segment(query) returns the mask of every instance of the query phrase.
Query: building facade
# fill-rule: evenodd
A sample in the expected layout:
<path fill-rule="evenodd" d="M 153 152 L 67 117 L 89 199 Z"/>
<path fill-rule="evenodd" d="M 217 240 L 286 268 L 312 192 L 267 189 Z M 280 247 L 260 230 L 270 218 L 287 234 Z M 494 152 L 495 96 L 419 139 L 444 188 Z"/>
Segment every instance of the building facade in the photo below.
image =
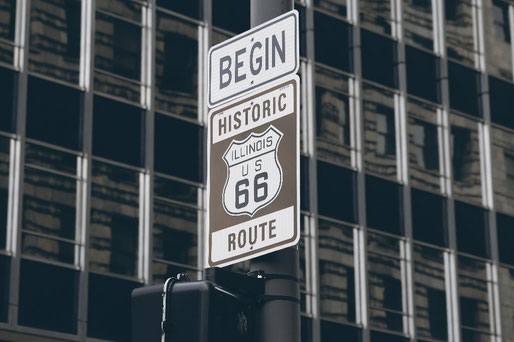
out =
<path fill-rule="evenodd" d="M 409 342 L 514 342 L 514 108 L 514 2 L 505 0 L 302 0 L 294 5 L 300 13 L 301 49 L 301 207 L 302 211 L 301 268 L 302 342 Z M 0 341 L 130 341 L 130 293 L 136 287 L 157 283 L 185 269 L 193 279 L 200 277 L 204 263 L 206 136 L 206 60 L 209 47 L 249 28 L 249 0 L 0 0 Z M 244 272 L 249 263 L 241 263 L 230 268 Z"/>

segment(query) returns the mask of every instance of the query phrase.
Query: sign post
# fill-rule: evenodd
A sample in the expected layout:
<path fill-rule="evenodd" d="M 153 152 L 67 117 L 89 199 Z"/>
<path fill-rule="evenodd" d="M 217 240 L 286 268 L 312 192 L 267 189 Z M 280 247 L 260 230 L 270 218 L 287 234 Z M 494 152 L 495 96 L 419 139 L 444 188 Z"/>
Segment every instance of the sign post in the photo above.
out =
<path fill-rule="evenodd" d="M 298 280 L 299 260 L 297 244 L 300 238 L 299 191 L 299 91 L 300 85 L 298 76 L 299 52 L 298 12 L 293 10 L 293 0 L 251 0 L 251 19 L 252 29 L 213 47 L 209 52 L 208 72 L 209 86 L 208 106 L 210 107 L 208 137 L 208 202 L 207 265 L 222 267 L 253 258 L 251 271 L 265 279 L 265 293 L 258 317 L 256 342 L 296 342 L 300 340 L 300 304 Z"/>

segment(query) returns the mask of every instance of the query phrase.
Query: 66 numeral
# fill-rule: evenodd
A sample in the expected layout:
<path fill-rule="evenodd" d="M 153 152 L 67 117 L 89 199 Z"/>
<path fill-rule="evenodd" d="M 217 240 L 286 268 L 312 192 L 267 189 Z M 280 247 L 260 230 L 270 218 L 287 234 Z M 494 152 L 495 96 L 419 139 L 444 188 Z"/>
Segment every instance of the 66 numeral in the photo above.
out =
<path fill-rule="evenodd" d="M 254 177 L 254 192 L 253 194 L 255 202 L 260 202 L 266 199 L 268 194 L 268 185 L 266 181 L 268 178 L 268 172 L 261 172 Z M 249 193 L 248 189 L 249 185 L 249 180 L 245 178 L 238 181 L 235 186 L 235 205 L 237 209 L 241 209 L 248 205 L 249 199 Z"/>

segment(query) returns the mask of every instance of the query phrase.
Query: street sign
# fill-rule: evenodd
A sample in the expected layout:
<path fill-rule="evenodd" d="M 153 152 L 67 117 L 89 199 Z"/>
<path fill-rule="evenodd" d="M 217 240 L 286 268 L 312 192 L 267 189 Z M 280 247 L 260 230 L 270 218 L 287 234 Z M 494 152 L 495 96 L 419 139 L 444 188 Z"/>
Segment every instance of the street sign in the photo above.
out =
<path fill-rule="evenodd" d="M 214 46 L 209 50 L 208 59 L 208 77 L 209 89 L 208 104 L 209 108 L 220 105 L 245 94 L 261 86 L 285 76 L 296 73 L 299 66 L 299 55 L 298 12 L 293 10 L 228 40 Z"/>
<path fill-rule="evenodd" d="M 271 83 L 265 90 L 261 89 L 243 98 L 212 110 L 209 115 L 208 148 L 208 266 L 225 266 L 262 255 L 297 244 L 300 236 L 299 229 L 299 78 L 295 75 Z"/>

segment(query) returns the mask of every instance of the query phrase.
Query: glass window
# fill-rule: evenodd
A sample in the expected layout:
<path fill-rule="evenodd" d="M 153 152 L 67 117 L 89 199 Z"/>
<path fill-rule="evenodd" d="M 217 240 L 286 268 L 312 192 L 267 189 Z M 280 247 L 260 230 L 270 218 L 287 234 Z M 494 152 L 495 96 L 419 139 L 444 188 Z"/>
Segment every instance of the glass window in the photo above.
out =
<path fill-rule="evenodd" d="M 78 150 L 81 148 L 81 122 L 82 92 L 76 89 L 35 77 L 29 76 L 28 80 L 27 107 L 27 124 L 26 128 L 27 132 L 27 137 L 32 138 L 71 149 Z"/>
<path fill-rule="evenodd" d="M 179 1 L 173 0 L 157 0 L 157 6 L 158 6 L 177 12 L 196 19 L 201 19 L 202 15 L 201 10 L 202 6 L 201 5 L 202 1 L 200 0 Z"/>
<path fill-rule="evenodd" d="M 315 57 L 316 61 L 337 69 L 349 72 L 352 71 L 350 55 L 350 34 L 351 30 L 348 24 L 331 16 L 316 11 L 314 12 L 315 30 Z"/>
<path fill-rule="evenodd" d="M 90 270 L 99 272 L 114 273 L 129 276 L 136 277 L 137 273 L 139 212 L 139 174 L 134 171 L 93 160 L 92 171 L 90 230 Z"/>
<path fill-rule="evenodd" d="M 314 0 L 314 6 L 317 8 L 327 11 L 327 12 L 336 14 L 342 17 L 346 17 L 347 15 L 347 0 Z"/>
<path fill-rule="evenodd" d="M 403 278 L 402 265 L 403 261 L 400 257 L 400 240 L 380 234 L 368 231 L 368 268 L 369 276 L 368 280 L 369 290 L 369 305 L 370 325 L 377 328 L 400 332 L 403 332 L 404 308 L 402 301 L 402 286 Z"/>
<path fill-rule="evenodd" d="M 497 39 L 502 40 L 505 42 L 510 43 L 509 13 L 508 12 L 509 8 L 508 4 L 500 0 L 493 0 L 492 3 L 493 6 L 492 11 L 495 35 Z"/>
<path fill-rule="evenodd" d="M 8 64 L 12 64 L 14 60 L 14 47 L 15 31 L 16 5 L 16 1 L 10 0 L 0 0 L 0 61 Z"/>
<path fill-rule="evenodd" d="M 514 325 L 512 324 L 514 316 L 514 269 L 505 267 L 499 267 L 499 276 L 500 298 L 500 304 L 502 328 L 502 335 L 504 341 L 508 342 L 512 342 L 514 337 Z"/>
<path fill-rule="evenodd" d="M 136 166 L 141 166 L 143 163 L 143 137 L 144 121 L 143 111 L 139 108 L 96 95 L 94 99 L 93 138 L 93 153 L 98 156 L 106 158 Z"/>
<path fill-rule="evenodd" d="M 16 5 L 16 1 L 8 0 L 0 0 L 0 37 L 7 40 L 14 41 L 15 35 L 15 25 Z"/>
<path fill-rule="evenodd" d="M 365 167 L 366 171 L 373 172 L 391 178 L 396 179 L 397 168 L 396 163 L 396 147 L 395 124 L 394 93 L 370 85 L 363 83 L 363 103 L 364 125 L 364 149 Z"/>
<path fill-rule="evenodd" d="M 473 18 L 475 9 L 472 4 L 472 0 L 445 0 L 445 23 L 446 31 L 447 53 L 448 57 L 473 66 L 476 55 L 476 50 L 474 44 L 474 25 Z"/>
<path fill-rule="evenodd" d="M 432 7 L 431 0 L 403 0 L 403 23 L 404 37 L 406 42 L 411 45 L 431 50 L 433 49 L 433 28 Z"/>
<path fill-rule="evenodd" d="M 118 341 L 131 341 L 131 294 L 134 289 L 141 286 L 139 283 L 117 278 L 110 277 L 90 272 L 88 286 L 88 316 L 87 333 L 88 337 Z"/>
<path fill-rule="evenodd" d="M 440 103 L 439 88 L 439 58 L 432 54 L 406 45 L 405 50 L 406 55 L 407 83 L 408 93 L 425 99 L 434 102 Z"/>
<path fill-rule="evenodd" d="M 76 226 L 76 214 L 77 188 L 76 171 L 68 173 L 65 167 L 60 168 L 59 161 L 68 158 L 77 160 L 73 155 L 40 147 L 27 143 L 26 148 L 27 155 L 24 176 L 23 199 L 22 234 L 22 254 L 35 257 L 71 264 L 75 264 Z M 53 160 L 55 165 L 44 162 L 48 159 Z"/>
<path fill-rule="evenodd" d="M 484 15 L 483 18 L 484 22 L 485 48 L 488 72 L 493 75 L 507 80 L 512 81 L 513 77 L 512 70 L 512 58 L 511 43 L 508 8 L 508 4 L 500 0 L 483 0 Z"/>
<path fill-rule="evenodd" d="M 455 221 L 457 232 L 457 247 L 459 251 L 482 257 L 489 257 L 488 243 L 489 239 L 487 233 L 487 213 L 484 209 L 465 203 L 459 201 L 455 201 Z"/>
<path fill-rule="evenodd" d="M 494 202 L 496 210 L 502 212 L 507 213 L 514 216 L 514 133 L 510 131 L 497 128 L 492 126 L 490 130 L 491 140 L 492 172 L 493 178 Z"/>
<path fill-rule="evenodd" d="M 212 0 L 212 15 L 213 25 L 236 34 L 238 34 L 250 29 L 250 0 Z"/>
<path fill-rule="evenodd" d="M 15 130 L 15 118 L 16 112 L 14 109 L 15 103 L 14 105 L 15 94 L 14 90 L 16 82 L 15 81 L 17 75 L 14 71 L 6 68 L 0 67 L 0 102 L 3 104 L 0 107 L 0 130 L 13 133 Z M 2 4 L 2 0 L 0 0 L 0 4 Z"/>
<path fill-rule="evenodd" d="M 9 298 L 10 271 L 11 257 L 6 255 L 0 254 L 0 322 L 8 322 Z"/>
<path fill-rule="evenodd" d="M 340 342 L 344 339 L 345 342 L 358 342 L 362 340 L 362 332 L 360 328 L 354 326 L 343 324 L 321 319 L 320 324 L 321 342 Z"/>
<path fill-rule="evenodd" d="M 401 202 L 400 201 L 400 186 L 396 183 L 372 176 L 366 175 L 365 179 L 366 185 L 366 201 L 367 227 L 378 229 L 398 235 L 402 234 L 402 231 L 400 215 Z"/>
<path fill-rule="evenodd" d="M 101 11 L 105 13 L 112 14 L 120 18 L 126 18 L 124 19 L 140 23 L 142 19 L 141 15 L 142 7 L 142 3 L 147 2 L 146 0 L 96 0 L 97 10 Z"/>
<path fill-rule="evenodd" d="M 162 261 L 176 263 L 183 265 L 193 266 L 197 266 L 198 244 L 199 218 L 198 207 L 191 205 L 184 205 L 173 201 L 174 194 L 170 192 L 166 194 L 162 191 L 158 194 L 155 190 L 154 211 L 153 244 L 153 258 Z M 199 190 L 194 186 L 166 179 L 162 177 L 156 177 L 158 180 L 158 186 L 161 187 L 166 183 L 170 183 L 167 188 L 174 188 L 176 184 L 180 184 L 178 188 L 189 189 L 188 193 L 194 194 Z M 174 274 L 161 274 L 154 269 L 154 278 L 159 277 L 163 282 L 166 276 L 171 276 Z"/>
<path fill-rule="evenodd" d="M 355 322 L 356 318 L 354 258 L 353 257 L 353 228 L 350 226 L 322 219 L 318 221 L 319 272 L 320 276 L 319 280 L 320 286 L 320 309 L 321 317 L 334 321 L 343 322 Z"/>
<path fill-rule="evenodd" d="M 300 318 L 301 318 L 301 342 L 312 342 L 313 339 L 312 334 L 313 327 L 311 326 L 313 325 L 312 318 L 308 317 L 302 315 Z"/>
<path fill-rule="evenodd" d="M 439 149 L 439 134 L 440 128 L 438 124 L 438 117 L 437 108 L 423 102 L 412 99 L 408 99 L 407 107 L 408 115 L 408 136 L 409 142 L 408 149 L 409 157 L 410 175 L 412 184 L 436 192 L 440 192 L 443 179 L 441 176 Z"/>
<path fill-rule="evenodd" d="M 491 120 L 493 123 L 505 126 L 511 129 L 514 129 L 514 121 L 512 117 L 512 111 L 509 109 L 514 108 L 514 95 L 514 85 L 510 82 L 506 82 L 493 77 L 489 77 L 490 111 L 491 109 Z"/>
<path fill-rule="evenodd" d="M 360 15 L 360 20 L 362 26 L 383 34 L 391 35 L 392 17 L 391 6 L 391 2 L 387 1 L 365 0 L 359 1 Z"/>
<path fill-rule="evenodd" d="M 398 88 L 397 67 L 397 51 L 396 53 L 397 44 L 395 41 L 386 37 L 363 29 L 361 29 L 361 47 L 362 53 L 361 57 L 362 63 L 362 76 L 366 79 L 393 88 Z M 385 1 L 380 1 L 380 3 L 385 3 Z M 380 55 L 380 59 L 376 57 Z"/>
<path fill-rule="evenodd" d="M 73 264 L 75 256 L 75 230 L 76 180 L 71 177 L 66 177 L 32 168 L 26 166 L 25 173 L 23 207 L 23 219 L 22 254 Z"/>
<path fill-rule="evenodd" d="M 370 341 L 373 342 L 407 342 L 410 340 L 409 339 L 402 337 L 398 335 L 387 334 L 387 333 L 376 331 L 370 331 Z M 418 341 L 421 342 L 423 341 Z"/>
<path fill-rule="evenodd" d="M 416 310 L 416 328 L 417 336 L 437 340 L 447 340 L 447 323 L 446 300 L 445 273 L 443 253 L 440 250 L 415 244 L 413 252 L 414 270 L 414 302 Z"/>
<path fill-rule="evenodd" d="M 307 24 L 306 17 L 306 10 L 305 6 L 300 5 L 302 4 L 295 3 L 293 8 L 299 12 L 299 41 L 300 47 L 299 45 L 300 55 L 302 57 L 306 57 L 307 39 L 306 32 L 307 34 L 306 22 Z"/>
<path fill-rule="evenodd" d="M 413 231 L 414 239 L 443 247 L 447 245 L 446 199 L 440 196 L 413 188 L 411 188 L 411 197 L 412 219 Z"/>
<path fill-rule="evenodd" d="M 155 101 L 156 109 L 193 118 L 195 120 L 198 116 L 198 100 L 197 96 L 198 82 L 198 31 L 197 26 L 181 20 L 176 19 L 172 16 L 157 11 L 156 52 L 155 51 L 156 65 L 156 92 Z"/>
<path fill-rule="evenodd" d="M 498 242 L 499 256 L 500 262 L 514 266 L 514 248 L 512 248 L 512 243 L 514 240 L 514 217 L 505 214 L 497 213 L 496 218 L 497 234 Z"/>
<path fill-rule="evenodd" d="M 473 69 L 464 66 L 460 64 L 451 62 L 449 60 L 448 65 L 449 88 L 450 98 L 450 108 L 475 116 L 480 116 L 479 102 L 480 84 L 480 79 L 479 72 Z"/>
<path fill-rule="evenodd" d="M 80 48 L 81 6 L 80 1 L 74 0 L 60 0 L 56 1 L 48 0 L 31 0 L 30 37 L 29 70 L 35 72 L 40 73 L 73 83 L 78 83 L 79 74 Z"/>
<path fill-rule="evenodd" d="M 480 160 L 480 151 L 478 126 L 478 122 L 472 120 L 455 114 L 450 114 L 451 130 L 451 152 L 452 166 L 453 188 L 453 194 L 458 198 L 476 203 L 481 205 L 481 183 Z"/>
<path fill-rule="evenodd" d="M 204 131 L 202 127 L 196 124 L 156 113 L 155 120 L 155 171 L 164 173 L 197 182 L 203 182 L 204 177 L 203 173 L 204 157 L 203 152 Z M 187 150 L 182 146 L 188 146 Z"/>
<path fill-rule="evenodd" d="M 119 19 L 123 18 L 138 17 L 141 21 L 141 7 L 130 1 L 124 1 L 122 6 L 118 1 L 105 1 L 97 2 L 98 9 L 96 17 L 95 58 L 95 90 L 122 97 L 138 103 L 140 96 L 141 54 L 141 26 L 136 22 Z M 117 17 L 106 14 L 107 9 L 115 13 Z"/>
<path fill-rule="evenodd" d="M 334 73 L 318 68 L 317 81 L 320 85 L 316 87 L 316 127 L 318 156 L 324 159 L 351 166 L 351 142 L 350 97 L 348 94 L 348 80 L 345 76 Z M 344 83 L 342 92 L 327 89 L 325 86 L 330 86 L 335 90 L 337 90 L 338 83 Z"/>
<path fill-rule="evenodd" d="M 8 190 L 9 186 L 10 144 L 10 139 L 0 136 L 0 250 L 5 250 L 6 246 L 7 230 Z"/>
<path fill-rule="evenodd" d="M 48 330 L 53 330 L 66 333 L 77 334 L 78 312 L 77 314 L 78 302 L 78 280 L 79 272 L 75 270 L 51 265 L 34 261 L 22 259 L 20 268 L 19 301 L 18 323 L 23 326 L 26 326 Z"/>
<path fill-rule="evenodd" d="M 354 185 L 355 173 L 348 169 L 320 161 L 318 161 L 317 166 L 318 202 L 318 211 L 320 215 L 329 217 L 352 223 L 356 223 L 356 207 L 354 193 Z"/>
<path fill-rule="evenodd" d="M 458 256 L 458 287 L 460 311 L 460 317 L 462 341 L 490 341 L 490 320 L 489 301 L 490 295 L 488 289 L 490 286 L 487 275 L 487 269 L 488 265 L 484 262 L 466 257 Z"/>

